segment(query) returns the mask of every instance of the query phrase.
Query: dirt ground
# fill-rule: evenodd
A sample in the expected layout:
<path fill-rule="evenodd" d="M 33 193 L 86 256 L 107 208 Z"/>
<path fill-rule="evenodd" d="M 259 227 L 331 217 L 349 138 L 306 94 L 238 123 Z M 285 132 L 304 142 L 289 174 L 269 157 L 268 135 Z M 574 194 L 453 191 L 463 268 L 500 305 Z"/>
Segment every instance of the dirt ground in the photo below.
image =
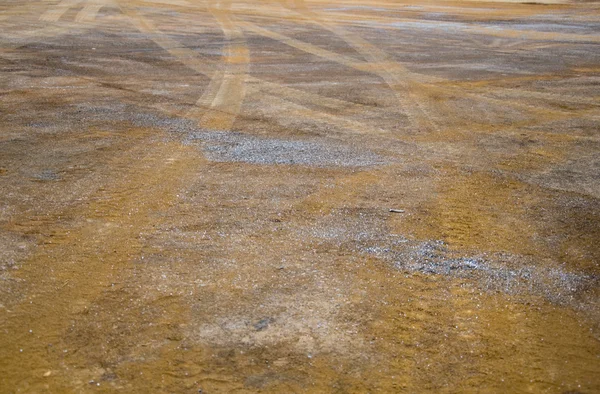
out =
<path fill-rule="evenodd" d="M 283 392 L 497 392 L 598 393 L 600 382 L 600 2 L 517 2 L 378 0 L 7 0 L 0 2 L 0 392 L 169 392 L 176 393 Z"/>

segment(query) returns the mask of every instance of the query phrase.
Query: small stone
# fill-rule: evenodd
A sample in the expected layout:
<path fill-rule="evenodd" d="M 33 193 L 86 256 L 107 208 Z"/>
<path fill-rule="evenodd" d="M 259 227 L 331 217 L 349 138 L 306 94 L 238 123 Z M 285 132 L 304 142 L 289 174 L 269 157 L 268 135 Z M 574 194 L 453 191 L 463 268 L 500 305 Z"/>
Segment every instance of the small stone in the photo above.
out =
<path fill-rule="evenodd" d="M 49 377 L 52 373 L 52 371 L 48 371 L 44 373 L 43 376 L 45 377 Z"/>
<path fill-rule="evenodd" d="M 254 325 L 254 329 L 255 327 L 256 331 L 262 331 L 268 328 L 269 324 L 273 323 L 274 321 L 274 319 L 270 317 L 266 318 L 264 318 L 260 320 L 255 324 Z"/>

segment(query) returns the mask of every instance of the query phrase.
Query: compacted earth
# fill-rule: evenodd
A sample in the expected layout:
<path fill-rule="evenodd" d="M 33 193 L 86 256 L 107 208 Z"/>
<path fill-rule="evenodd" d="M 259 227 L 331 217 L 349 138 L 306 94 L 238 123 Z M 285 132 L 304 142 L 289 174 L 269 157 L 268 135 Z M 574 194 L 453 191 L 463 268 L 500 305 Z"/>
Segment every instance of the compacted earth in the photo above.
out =
<path fill-rule="evenodd" d="M 337 392 L 515 392 L 600 393 L 600 2 L 495 2 L 432 0 L 7 0 L 0 2 L 0 392 Z"/>

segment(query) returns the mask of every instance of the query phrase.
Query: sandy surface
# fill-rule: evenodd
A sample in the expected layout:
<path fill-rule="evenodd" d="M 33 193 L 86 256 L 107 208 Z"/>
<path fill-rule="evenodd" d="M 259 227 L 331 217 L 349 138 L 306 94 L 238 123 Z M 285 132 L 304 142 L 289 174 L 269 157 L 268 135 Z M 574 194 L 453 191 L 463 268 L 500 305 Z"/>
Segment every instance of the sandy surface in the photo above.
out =
<path fill-rule="evenodd" d="M 0 392 L 340 392 L 511 392 L 600 393 L 600 3 L 592 2 L 360 1 L 107 0 L 13 1 L 0 2 Z"/>

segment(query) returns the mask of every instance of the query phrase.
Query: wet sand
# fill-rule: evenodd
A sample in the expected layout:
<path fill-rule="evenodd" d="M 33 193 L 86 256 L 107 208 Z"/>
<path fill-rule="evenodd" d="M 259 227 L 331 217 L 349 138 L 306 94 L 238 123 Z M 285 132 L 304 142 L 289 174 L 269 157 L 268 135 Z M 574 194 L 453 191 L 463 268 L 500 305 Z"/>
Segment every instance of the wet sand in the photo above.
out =
<path fill-rule="evenodd" d="M 589 393 L 600 392 L 600 4 L 596 2 L 363 1 L 101 0 L 26 1 L 2 1 L 0 13 L 0 392 L 514 392 Z"/>

